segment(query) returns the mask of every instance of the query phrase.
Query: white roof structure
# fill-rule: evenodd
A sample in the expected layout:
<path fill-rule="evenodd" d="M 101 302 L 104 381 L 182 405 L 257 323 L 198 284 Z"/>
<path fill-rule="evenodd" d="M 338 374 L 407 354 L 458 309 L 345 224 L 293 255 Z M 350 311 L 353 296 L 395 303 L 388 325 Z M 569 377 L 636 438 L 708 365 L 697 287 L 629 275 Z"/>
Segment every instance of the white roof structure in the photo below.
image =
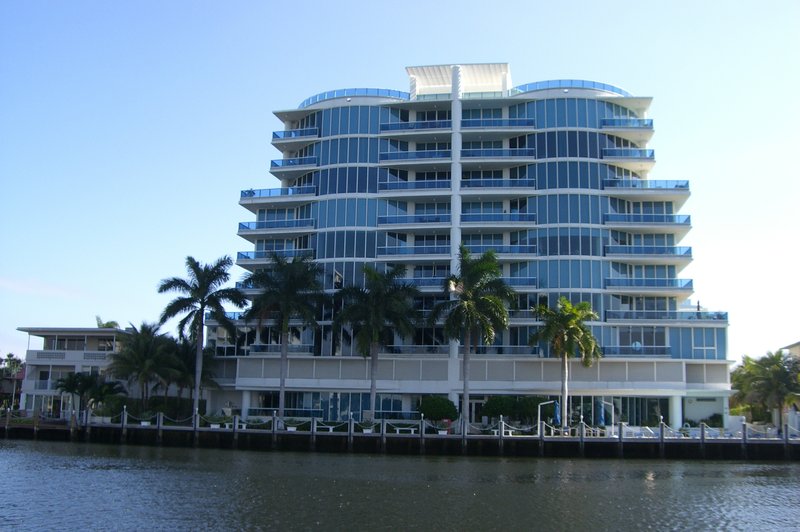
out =
<path fill-rule="evenodd" d="M 407 67 L 406 70 L 410 78 L 411 92 L 412 99 L 419 95 L 438 94 L 450 94 L 452 89 L 453 67 L 459 66 L 461 70 L 461 87 L 463 92 L 492 92 L 505 91 L 512 88 L 509 63 L 480 63 L 478 64 L 448 65 L 438 65 Z"/>

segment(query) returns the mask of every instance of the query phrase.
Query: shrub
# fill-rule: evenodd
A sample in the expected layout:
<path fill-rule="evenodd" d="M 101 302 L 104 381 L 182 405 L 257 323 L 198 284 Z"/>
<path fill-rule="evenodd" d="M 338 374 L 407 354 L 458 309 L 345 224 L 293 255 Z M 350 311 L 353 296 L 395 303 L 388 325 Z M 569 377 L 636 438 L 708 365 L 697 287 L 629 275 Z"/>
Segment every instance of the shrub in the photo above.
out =
<path fill-rule="evenodd" d="M 430 420 L 436 421 L 446 419 L 455 419 L 459 416 L 455 404 L 447 398 L 442 396 L 426 396 L 421 399 L 418 411 Z"/>

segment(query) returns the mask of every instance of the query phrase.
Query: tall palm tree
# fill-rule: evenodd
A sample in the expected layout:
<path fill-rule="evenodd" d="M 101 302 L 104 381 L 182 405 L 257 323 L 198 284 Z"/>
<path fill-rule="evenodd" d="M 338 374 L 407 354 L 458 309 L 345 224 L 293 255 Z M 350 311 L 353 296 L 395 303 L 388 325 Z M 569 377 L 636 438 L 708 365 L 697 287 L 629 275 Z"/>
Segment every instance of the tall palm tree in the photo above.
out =
<path fill-rule="evenodd" d="M 357 347 L 362 356 L 370 358 L 370 397 L 369 408 L 374 414 L 376 403 L 376 386 L 379 348 L 394 340 L 394 331 L 401 336 L 411 336 L 415 329 L 413 299 L 420 292 L 414 287 L 401 281 L 405 276 L 406 269 L 402 266 L 394 266 L 385 273 L 381 273 L 366 264 L 363 268 L 365 276 L 365 287 L 347 286 L 339 292 L 344 306 L 335 319 L 334 324 L 335 331 L 347 323 L 353 330 Z"/>
<path fill-rule="evenodd" d="M 579 355 L 584 366 L 589 367 L 602 356 L 596 339 L 585 322 L 599 319 L 597 313 L 592 310 L 591 305 L 587 302 L 581 302 L 574 306 L 566 297 L 560 297 L 556 309 L 552 309 L 546 305 L 540 305 L 534 309 L 543 325 L 529 337 L 529 344 L 534 346 L 543 341 L 549 344 L 552 354 L 562 358 L 561 406 L 561 420 L 563 429 L 568 428 L 568 358 Z"/>
<path fill-rule="evenodd" d="M 735 398 L 741 402 L 752 403 L 762 407 L 766 411 L 772 411 L 773 422 L 782 427 L 782 411 L 784 406 L 788 401 L 796 399 L 800 389 L 800 383 L 797 378 L 800 373 L 800 359 L 782 350 L 776 350 L 758 359 L 754 359 L 748 356 L 744 357 L 743 364 L 735 369 L 732 374 L 732 382 L 736 391 Z"/>
<path fill-rule="evenodd" d="M 143 323 L 138 329 L 133 326 L 119 353 L 112 355 L 109 371 L 114 377 L 126 380 L 131 385 L 138 385 L 140 392 L 142 410 L 146 410 L 151 385 L 161 381 L 165 373 L 172 370 L 174 363 L 169 338 L 158 332 L 159 325 Z"/>
<path fill-rule="evenodd" d="M 496 334 L 507 328 L 509 323 L 508 305 L 514 305 L 515 291 L 503 281 L 501 268 L 494 251 L 490 250 L 476 258 L 472 257 L 468 249 L 462 243 L 459 253 L 459 269 L 446 280 L 443 293 L 451 299 L 435 305 L 429 320 L 431 324 L 436 324 L 442 317 L 444 321 L 443 333 L 449 340 L 461 340 L 463 345 L 462 372 L 463 376 L 462 419 L 462 435 L 466 435 L 469 421 L 469 360 L 472 349 L 480 339 L 486 344 L 493 344 Z"/>
<path fill-rule="evenodd" d="M 96 323 L 98 328 L 112 328 L 119 329 L 119 323 L 113 320 L 109 321 L 103 321 L 99 315 L 96 315 Z"/>
<path fill-rule="evenodd" d="M 86 398 L 89 392 L 97 383 L 97 376 L 88 374 L 72 372 L 58 379 L 55 384 L 55 388 L 63 394 L 68 394 L 73 396 L 73 410 L 80 411 L 81 407 L 86 405 Z"/>
<path fill-rule="evenodd" d="M 279 416 L 283 417 L 285 409 L 285 386 L 288 364 L 288 355 L 290 320 L 299 318 L 305 324 L 312 327 L 317 325 L 316 316 L 323 297 L 321 280 L 322 268 L 307 255 L 297 256 L 290 261 L 280 254 L 273 252 L 270 257 L 271 263 L 268 268 L 249 275 L 245 279 L 245 283 L 260 291 L 253 299 L 251 307 L 245 314 L 245 319 L 256 319 L 260 330 L 262 321 L 274 319 L 279 328 L 280 338 L 280 374 L 279 397 Z"/>
<path fill-rule="evenodd" d="M 4 366 L 7 373 L 12 381 L 12 385 L 11 406 L 13 410 L 16 398 L 17 376 L 22 368 L 23 362 L 12 353 L 8 353 L 5 359 L 1 361 Z"/>
<path fill-rule="evenodd" d="M 189 328 L 191 337 L 196 343 L 196 361 L 194 387 L 193 412 L 198 412 L 203 361 L 204 331 L 204 322 L 206 311 L 210 312 L 212 318 L 230 331 L 235 330 L 232 322 L 226 317 L 223 305 L 228 302 L 237 308 L 243 308 L 246 304 L 246 299 L 243 293 L 236 288 L 219 288 L 229 280 L 230 275 L 228 271 L 232 264 L 231 258 L 226 256 L 218 259 L 215 263 L 204 265 L 190 256 L 186 258 L 187 279 L 175 277 L 162 280 L 158 287 L 158 293 L 175 292 L 182 294 L 170 302 L 161 314 L 160 323 L 164 324 L 168 319 L 184 314 L 178 325 L 180 337 L 184 339 L 186 329 Z"/>

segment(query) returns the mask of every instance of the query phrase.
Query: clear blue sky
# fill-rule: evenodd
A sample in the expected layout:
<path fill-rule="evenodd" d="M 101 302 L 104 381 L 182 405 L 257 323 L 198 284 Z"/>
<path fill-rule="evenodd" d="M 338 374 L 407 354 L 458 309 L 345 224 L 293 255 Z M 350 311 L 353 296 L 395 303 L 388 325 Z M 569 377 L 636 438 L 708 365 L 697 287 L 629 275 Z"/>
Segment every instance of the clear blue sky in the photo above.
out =
<path fill-rule="evenodd" d="M 330 89 L 353 87 L 409 88 L 404 66 L 443 63 L 509 62 L 515 85 L 546 79 L 573 78 L 603 81 L 655 99 L 649 114 L 656 122 L 654 179 L 691 179 L 692 198 L 681 211 L 692 215 L 694 229 L 683 243 L 694 247 L 694 262 L 681 276 L 695 279 L 695 299 L 708 309 L 730 311 L 729 360 L 760 354 L 800 340 L 797 314 L 800 177 L 796 164 L 800 127 L 800 2 L 615 2 L 372 2 L 140 1 L 134 2 L 5 0 L 0 6 L 0 351 L 24 355 L 27 339 L 18 326 L 94 326 L 95 315 L 124 324 L 156 320 L 169 297 L 155 293 L 160 278 L 183 274 L 187 254 L 206 262 L 249 247 L 236 233 L 238 222 L 252 219 L 237 203 L 240 189 L 277 187 L 268 172 L 269 160 L 279 155 L 269 144 L 272 131 L 281 127 L 271 111 L 296 107 L 303 98 Z"/>

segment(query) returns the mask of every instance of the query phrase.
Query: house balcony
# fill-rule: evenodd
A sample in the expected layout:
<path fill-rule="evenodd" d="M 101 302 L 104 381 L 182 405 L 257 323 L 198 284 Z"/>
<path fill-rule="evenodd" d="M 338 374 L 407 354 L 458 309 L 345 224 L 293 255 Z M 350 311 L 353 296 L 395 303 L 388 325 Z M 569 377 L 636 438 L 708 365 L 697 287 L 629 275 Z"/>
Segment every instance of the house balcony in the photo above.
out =
<path fill-rule="evenodd" d="M 601 349 L 604 357 L 636 357 L 659 358 L 671 358 L 671 346 L 645 346 L 637 342 L 632 345 L 626 346 L 603 346 Z"/>
<path fill-rule="evenodd" d="M 535 289 L 538 287 L 537 283 L 537 279 L 534 277 L 502 277 L 506 284 L 517 290 Z"/>
<path fill-rule="evenodd" d="M 656 265 L 668 264 L 683 267 L 689 264 L 692 259 L 692 248 L 683 246 L 637 246 L 607 245 L 605 248 L 605 256 L 610 259 L 631 264 Z"/>
<path fill-rule="evenodd" d="M 307 204 L 313 200 L 316 196 L 317 190 L 315 186 L 304 186 L 300 187 L 287 187 L 267 189 L 250 189 L 241 191 L 239 204 L 247 208 L 255 213 L 261 208 L 268 206 L 279 205 L 288 207 L 292 207 Z"/>
<path fill-rule="evenodd" d="M 237 257 L 236 264 L 245 268 L 256 265 L 264 265 L 270 262 L 272 257 L 273 253 L 285 258 L 290 259 L 297 257 L 308 256 L 314 259 L 314 250 L 309 248 L 304 249 L 287 249 L 275 250 L 253 251 L 241 251 L 237 253 Z"/>
<path fill-rule="evenodd" d="M 644 233 L 669 233 L 674 234 L 680 238 L 684 236 L 688 232 L 691 227 L 691 219 L 689 215 L 664 214 L 633 214 L 607 213 L 604 217 L 604 223 L 610 229 L 614 229 L 627 232 Z"/>
<path fill-rule="evenodd" d="M 462 136 L 465 141 L 478 140 L 485 141 L 502 140 L 519 135 L 526 131 L 530 131 L 535 129 L 535 120 L 530 118 L 508 118 L 506 119 L 463 119 L 461 122 L 461 128 Z"/>
<path fill-rule="evenodd" d="M 84 364 L 89 362 L 98 363 L 102 363 L 110 360 L 110 356 L 116 352 L 109 351 L 62 350 L 28 350 L 26 353 L 26 363 L 33 365 L 57 365 Z"/>
<path fill-rule="evenodd" d="M 272 144 L 278 149 L 282 151 L 297 151 L 310 144 L 319 138 L 319 132 L 318 128 L 306 128 L 302 129 L 297 129 L 272 132 Z"/>
<path fill-rule="evenodd" d="M 690 196 L 689 182 L 685 180 L 651 180 L 629 179 L 612 179 L 604 181 L 605 193 L 610 197 L 619 198 L 634 201 L 650 201 L 673 202 L 676 209 L 680 208 Z"/>
<path fill-rule="evenodd" d="M 535 179 L 465 179 L 460 182 L 462 196 L 478 196 L 483 197 L 487 196 L 502 197 L 524 197 L 534 193 L 536 184 Z"/>
<path fill-rule="evenodd" d="M 383 260 L 390 260 L 394 262 L 412 263 L 417 262 L 428 262 L 432 261 L 445 262 L 450 261 L 450 245 L 411 245 L 407 246 L 389 246 L 377 248 L 377 258 Z"/>
<path fill-rule="evenodd" d="M 501 229 L 506 228 L 513 229 L 522 226 L 530 226 L 535 224 L 536 217 L 534 213 L 463 213 L 461 216 L 461 222 L 463 227 L 476 227 L 479 223 L 481 227 L 485 226 L 492 229 Z"/>
<path fill-rule="evenodd" d="M 309 157 L 291 158 L 272 160 L 270 170 L 272 174 L 281 179 L 290 179 L 298 177 L 315 169 L 318 165 L 318 159 L 315 155 Z"/>
<path fill-rule="evenodd" d="M 392 215 L 378 216 L 377 222 L 379 227 L 390 227 L 394 230 L 416 230 L 416 232 L 436 232 L 449 227 L 451 220 L 451 216 L 448 212 L 441 214 L 426 214 L 404 215 Z"/>
<path fill-rule="evenodd" d="M 385 123 L 380 125 L 380 137 L 387 138 L 397 138 L 406 141 L 424 142 L 427 141 L 440 141 L 446 138 L 449 142 L 452 126 L 452 120 L 431 120 L 429 121 L 399 122 Z"/>
<path fill-rule="evenodd" d="M 689 279 L 647 278 L 607 278 L 605 281 L 605 286 L 608 291 L 619 294 L 632 294 L 645 296 L 649 295 L 662 296 L 688 297 L 693 291 L 693 281 Z"/>
<path fill-rule="evenodd" d="M 605 315 L 606 321 L 660 321 L 664 320 L 685 321 L 709 321 L 727 324 L 728 320 L 728 312 L 691 311 L 670 311 L 648 310 L 630 311 L 632 310 L 606 310 Z"/>
<path fill-rule="evenodd" d="M 379 164 L 384 167 L 403 168 L 414 168 L 420 170 L 442 170 L 449 169 L 451 158 L 451 150 L 417 150 L 411 151 L 384 152 L 379 154 Z"/>
<path fill-rule="evenodd" d="M 273 238 L 281 236 L 299 235 L 313 232 L 315 225 L 315 220 L 311 218 L 305 219 L 295 219 L 273 220 L 250 222 L 243 222 L 239 224 L 238 235 L 246 239 L 254 242 L 257 238 L 263 238 L 267 236 Z"/>
<path fill-rule="evenodd" d="M 461 149 L 461 159 L 462 167 L 466 170 L 480 166 L 485 169 L 499 168 L 503 168 L 511 166 L 527 164 L 536 162 L 535 150 L 531 148 L 514 148 L 510 149 L 494 148 L 488 149 Z"/>
<path fill-rule="evenodd" d="M 602 157 L 605 162 L 639 173 L 647 173 L 654 166 L 655 162 L 654 150 L 650 149 L 632 148 L 607 148 L 602 150 Z"/>
<path fill-rule="evenodd" d="M 603 131 L 628 140 L 637 144 L 646 144 L 652 137 L 654 132 L 652 119 L 632 118 L 603 118 L 601 122 L 600 126 Z"/>
<path fill-rule="evenodd" d="M 412 277 L 401 280 L 417 288 L 422 292 L 433 293 L 443 292 L 447 278 L 443 277 Z"/>
<path fill-rule="evenodd" d="M 467 244 L 466 246 L 472 254 L 479 255 L 491 250 L 495 252 L 499 260 L 516 260 L 514 259 L 526 260 L 536 255 L 536 245 L 473 245 Z"/>
<path fill-rule="evenodd" d="M 378 183 L 378 189 L 382 198 L 412 198 L 419 201 L 432 200 L 450 196 L 452 183 L 450 180 L 421 180 L 419 181 L 386 181 Z"/>

